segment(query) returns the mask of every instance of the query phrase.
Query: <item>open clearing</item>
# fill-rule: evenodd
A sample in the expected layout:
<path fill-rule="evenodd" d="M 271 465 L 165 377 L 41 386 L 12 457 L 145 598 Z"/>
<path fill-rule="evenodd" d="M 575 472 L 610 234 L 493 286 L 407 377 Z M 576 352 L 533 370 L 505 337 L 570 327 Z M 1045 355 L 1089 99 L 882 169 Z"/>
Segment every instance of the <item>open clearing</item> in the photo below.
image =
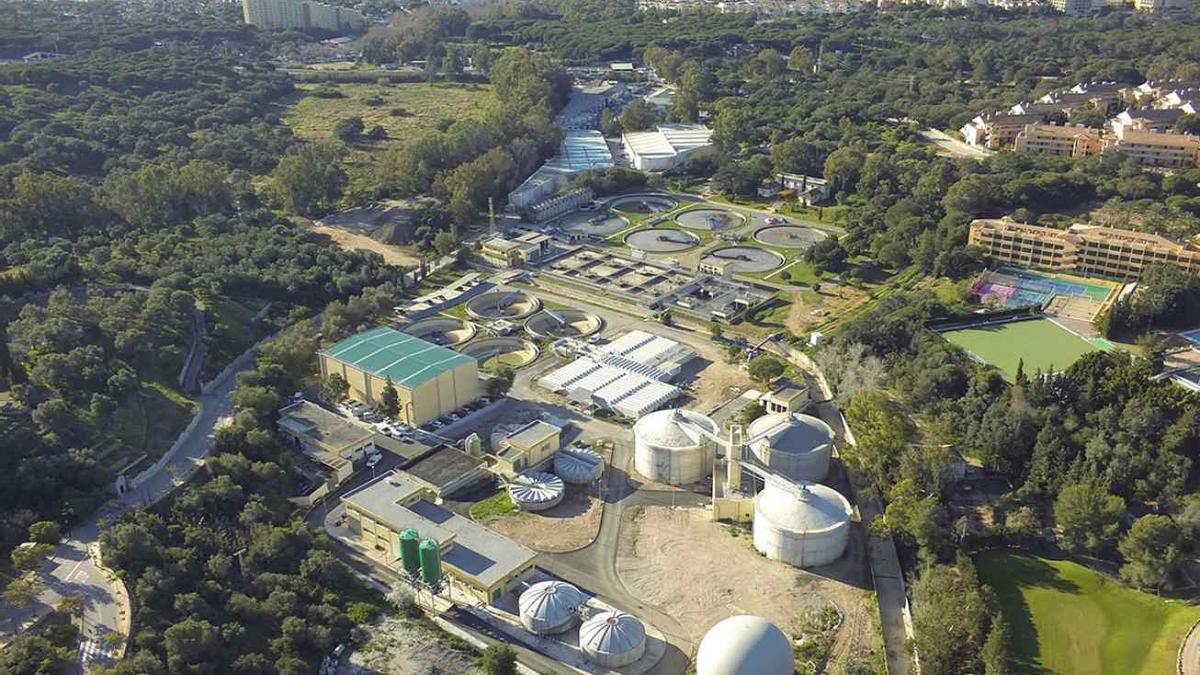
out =
<path fill-rule="evenodd" d="M 1013 381 L 1020 361 L 1024 360 L 1024 372 L 1029 376 L 1039 370 L 1045 372 L 1064 370 L 1085 354 L 1096 349 L 1092 344 L 1060 327 L 1048 319 L 1036 319 L 946 331 L 941 334 L 951 342 L 961 347 L 979 359 L 996 366 L 1008 381 Z"/>
<path fill-rule="evenodd" d="M 420 258 L 404 248 L 377 241 L 368 236 L 352 233 L 339 228 L 322 225 L 311 224 L 308 229 L 318 234 L 327 236 L 341 248 L 352 250 L 362 250 L 374 252 L 382 256 L 385 263 L 408 268 L 419 266 Z"/>
<path fill-rule="evenodd" d="M 594 496 L 588 494 L 588 490 L 580 486 L 570 485 L 562 502 L 553 508 L 539 512 L 518 512 L 508 515 L 494 516 L 484 519 L 484 524 L 491 529 L 535 550 L 546 552 L 562 552 L 576 550 L 591 543 L 599 530 L 602 512 L 602 502 Z"/>
<path fill-rule="evenodd" d="M 390 83 L 386 84 L 356 83 L 297 84 L 297 93 L 284 112 L 283 121 L 303 140 L 330 140 L 336 122 L 349 117 L 362 117 L 366 131 L 377 125 L 383 126 L 392 142 L 406 140 L 412 133 L 433 129 L 442 119 L 459 120 L 482 116 L 483 101 L 489 89 L 487 85 L 469 84 Z M 338 91 L 342 97 L 325 98 L 315 94 L 331 87 Z"/>
<path fill-rule="evenodd" d="M 460 648 L 449 636 L 429 623 L 400 617 L 387 617 L 366 628 L 370 639 L 362 648 L 354 650 L 347 661 L 336 670 L 339 675 L 369 675 L 383 673 L 398 675 L 426 675 L 430 673 L 452 673 L 470 675 L 483 672 L 474 666 L 474 655 Z"/>
<path fill-rule="evenodd" d="M 874 607 L 869 578 L 865 578 L 865 544 L 857 530 L 846 555 L 833 565 L 809 572 L 765 558 L 754 551 L 748 531 L 710 521 L 710 514 L 702 509 L 655 507 L 627 508 L 622 525 L 622 542 L 617 561 L 617 571 L 630 592 L 677 619 L 695 645 L 709 627 L 725 617 L 743 613 L 763 616 L 792 635 L 802 614 L 834 604 L 846 618 L 836 638 L 827 672 L 836 672 L 848 657 L 878 654 L 882 647 L 873 619 Z"/>
<path fill-rule="evenodd" d="M 1174 673 L 1177 650 L 1193 622 L 1200 618 L 1200 608 L 1133 590 L 1081 565 L 1069 561 L 1053 560 L 1015 551 L 994 551 L 982 553 L 976 561 L 981 580 L 995 590 L 1002 608 L 1013 629 L 1013 652 L 1018 672 L 1042 673 L 1132 675 Z"/>

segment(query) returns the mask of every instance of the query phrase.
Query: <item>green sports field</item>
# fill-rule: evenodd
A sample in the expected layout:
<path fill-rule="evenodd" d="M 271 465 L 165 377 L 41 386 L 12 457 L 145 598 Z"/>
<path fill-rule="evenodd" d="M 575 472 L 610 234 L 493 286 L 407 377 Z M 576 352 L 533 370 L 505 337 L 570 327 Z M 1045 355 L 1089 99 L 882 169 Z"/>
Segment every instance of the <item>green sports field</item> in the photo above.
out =
<path fill-rule="evenodd" d="M 942 332 L 945 338 L 979 358 L 997 367 L 1009 381 L 1014 380 L 1019 361 L 1023 359 L 1025 373 L 1031 375 L 1039 369 L 1044 372 L 1064 370 L 1083 355 L 1096 349 L 1092 344 L 1060 327 L 1048 319 L 1034 319 L 981 327 L 966 328 Z"/>
<path fill-rule="evenodd" d="M 1176 654 L 1191 625 L 1200 617 L 1200 609 L 1179 601 L 1167 600 L 1132 589 L 1074 562 L 1044 558 L 1011 550 L 998 550 L 982 553 L 976 561 L 981 581 L 993 587 L 1005 616 L 1012 626 L 1011 652 L 1015 672 L 1072 675 L 1153 675 L 1175 673 Z"/>

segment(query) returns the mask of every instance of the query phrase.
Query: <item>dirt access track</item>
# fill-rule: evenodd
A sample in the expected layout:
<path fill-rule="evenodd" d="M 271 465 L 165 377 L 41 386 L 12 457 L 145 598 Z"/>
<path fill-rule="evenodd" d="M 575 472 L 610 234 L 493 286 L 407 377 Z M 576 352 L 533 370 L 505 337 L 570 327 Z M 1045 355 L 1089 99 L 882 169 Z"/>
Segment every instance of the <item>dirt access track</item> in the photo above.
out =
<path fill-rule="evenodd" d="M 379 242 L 368 236 L 357 234 L 335 227 L 308 223 L 308 229 L 313 232 L 328 237 L 343 249 L 370 251 L 381 255 L 386 263 L 407 268 L 415 267 L 420 265 L 420 259 L 403 248 Z"/>
<path fill-rule="evenodd" d="M 848 551 L 836 564 L 808 571 L 764 558 L 753 549 L 749 530 L 713 522 L 705 509 L 648 506 L 626 509 L 622 524 L 622 541 L 616 564 L 619 576 L 629 592 L 677 619 L 695 647 L 709 627 L 729 616 L 748 613 L 771 620 L 790 635 L 796 631 L 798 621 L 806 611 L 834 604 L 844 616 L 825 672 L 836 672 L 851 655 L 879 654 L 883 647 L 874 623 L 874 601 L 865 562 L 865 542 L 860 528 L 855 529 Z"/>

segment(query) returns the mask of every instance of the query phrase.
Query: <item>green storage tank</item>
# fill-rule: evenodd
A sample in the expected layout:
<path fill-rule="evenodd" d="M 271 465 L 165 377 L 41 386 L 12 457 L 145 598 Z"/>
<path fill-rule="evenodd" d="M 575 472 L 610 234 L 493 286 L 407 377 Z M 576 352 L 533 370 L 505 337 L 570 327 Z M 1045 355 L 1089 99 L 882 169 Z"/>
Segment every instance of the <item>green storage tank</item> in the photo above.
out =
<path fill-rule="evenodd" d="M 421 579 L 427 584 L 432 585 L 438 584 L 442 577 L 440 563 L 440 555 L 438 542 L 430 537 L 420 542 L 419 551 Z"/>
<path fill-rule="evenodd" d="M 419 553 L 420 537 L 418 531 L 410 528 L 401 532 L 400 537 L 400 557 L 403 568 L 407 573 L 414 576 L 418 574 L 420 570 L 420 560 Z"/>

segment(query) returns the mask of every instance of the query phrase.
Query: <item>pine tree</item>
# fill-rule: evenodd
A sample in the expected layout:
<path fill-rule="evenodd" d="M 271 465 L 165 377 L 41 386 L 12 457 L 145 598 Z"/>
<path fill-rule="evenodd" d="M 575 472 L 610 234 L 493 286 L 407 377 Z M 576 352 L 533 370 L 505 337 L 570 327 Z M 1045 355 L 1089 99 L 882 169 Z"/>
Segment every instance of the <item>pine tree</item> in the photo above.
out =
<path fill-rule="evenodd" d="M 381 413 L 388 418 L 393 418 L 397 416 L 399 412 L 399 401 L 398 392 L 390 377 L 386 381 L 385 385 L 381 393 L 379 407 Z"/>

